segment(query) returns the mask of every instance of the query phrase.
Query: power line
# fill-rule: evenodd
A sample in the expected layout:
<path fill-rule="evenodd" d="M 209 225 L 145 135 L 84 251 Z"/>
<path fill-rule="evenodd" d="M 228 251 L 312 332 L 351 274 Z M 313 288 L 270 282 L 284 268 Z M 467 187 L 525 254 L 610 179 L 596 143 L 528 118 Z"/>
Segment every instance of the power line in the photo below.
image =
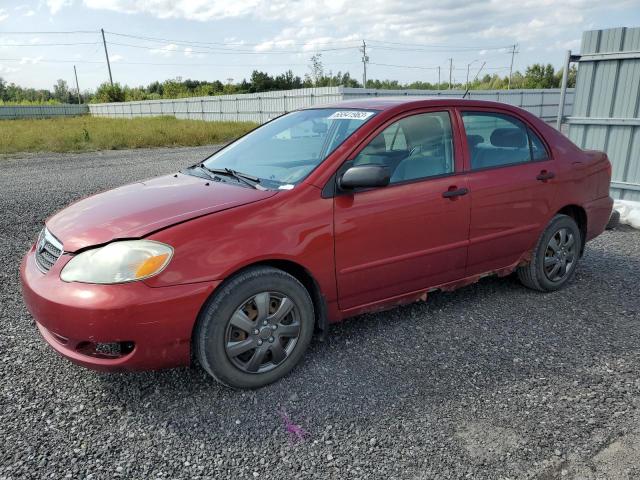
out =
<path fill-rule="evenodd" d="M 66 46 L 89 45 L 96 45 L 101 43 L 99 42 L 75 42 L 71 43 L 41 43 L 19 44 L 0 44 L 0 47 L 39 47 L 60 46 Z"/>
<path fill-rule="evenodd" d="M 118 61 L 117 64 L 130 65 L 176 66 L 209 66 L 232 67 L 250 67 L 289 66 L 305 66 L 309 64 L 305 63 L 293 63 L 289 62 L 283 63 L 271 63 L 261 64 L 252 63 L 246 64 L 233 64 L 205 63 L 201 62 L 195 63 L 153 62 L 140 62 Z M 103 64 L 105 60 L 96 60 L 92 61 L 86 60 L 62 59 L 42 59 L 37 63 L 67 63 L 88 64 Z M 391 64 L 368 62 L 368 65 L 401 68 L 429 70 L 437 70 L 439 66 L 426 66 L 404 65 Z M 359 65 L 362 61 L 353 61 L 349 62 L 329 62 L 328 66 L 335 65 Z M 24 58 L 0 58 L 0 61 L 4 61 L 17 62 L 24 61 Z M 483 70 L 508 70 L 509 66 L 497 67 L 486 68 Z M 454 67 L 453 71 L 466 71 L 466 68 L 458 68 Z"/>
<path fill-rule="evenodd" d="M 404 65 L 390 64 L 378 63 L 370 62 L 370 65 L 381 66 L 397 68 L 408 68 L 412 69 L 431 70 L 436 70 L 440 67 L 434 66 L 436 67 L 427 67 L 411 65 Z"/>
<path fill-rule="evenodd" d="M 89 30 L 25 32 L 2 32 L 8 34 L 56 35 L 91 34 L 101 34 L 101 42 L 72 42 L 0 44 L 1 47 L 80 46 L 84 45 L 97 46 L 93 54 L 103 44 L 109 75 L 109 81 L 113 83 L 109 58 L 108 46 L 116 46 L 169 54 L 180 54 L 183 46 L 186 56 L 245 55 L 275 55 L 308 54 L 314 52 L 348 51 L 358 48 L 362 54 L 363 76 L 363 87 L 367 85 L 367 65 L 369 61 L 367 47 L 396 52 L 429 52 L 448 53 L 459 52 L 463 59 L 466 53 L 481 50 L 501 51 L 511 54 L 511 66 L 487 68 L 486 70 L 500 71 L 508 68 L 510 85 L 513 69 L 513 63 L 517 45 L 508 46 L 448 45 L 397 42 L 381 40 L 362 40 L 362 46 L 355 45 L 353 40 L 343 40 L 316 42 L 312 41 L 301 43 L 269 41 L 260 43 L 232 42 L 210 42 L 172 39 L 100 30 L 96 31 Z M 307 65 L 302 63 L 234 64 L 206 63 L 141 62 L 119 61 L 120 65 L 179 66 L 189 67 L 202 66 L 225 67 L 238 68 L 242 67 L 265 68 L 277 66 L 290 66 Z M 18 61 L 22 63 L 56 63 L 101 64 L 101 61 L 77 60 L 30 59 L 26 57 L 19 59 L 5 59 L 0 61 Z M 370 63 L 375 66 L 395 68 L 425 70 L 437 70 L 440 78 L 440 66 L 407 65 L 380 63 Z M 105 34 L 138 40 L 144 43 L 111 41 Z M 449 87 L 451 89 L 453 72 L 461 69 L 453 67 L 453 60 L 449 57 Z M 360 62 L 335 62 L 330 65 L 355 65 Z M 291 49 L 290 46 L 303 46 L 314 48 Z M 169 41 L 169 45 L 149 45 L 149 43 L 164 43 Z M 270 47 L 268 51 L 256 47 Z M 484 58 L 498 57 L 498 55 Z"/>
<path fill-rule="evenodd" d="M 368 41 L 371 43 L 379 43 L 391 45 L 406 46 L 422 47 L 431 48 L 440 48 L 453 50 L 457 49 L 482 50 L 497 50 L 506 49 L 511 47 L 511 45 L 495 46 L 488 46 L 480 47 L 477 45 L 470 45 L 466 46 L 460 45 L 456 46 L 446 45 L 428 44 L 412 43 L 394 42 L 378 40 L 373 40 L 369 39 Z"/>
<path fill-rule="evenodd" d="M 443 47 L 420 48 L 407 46 L 395 46 L 379 45 L 371 44 L 372 48 L 379 50 L 403 51 L 408 52 L 434 52 L 434 51 L 443 53 L 448 52 L 470 52 L 484 50 L 494 50 L 481 47 L 467 48 L 461 48 L 451 47 L 447 48 Z M 501 50 L 502 48 L 495 50 Z"/>
<path fill-rule="evenodd" d="M 278 63 L 258 64 L 254 63 L 246 64 L 231 64 L 209 63 L 178 63 L 164 62 L 160 63 L 154 62 L 138 62 L 118 61 L 117 64 L 122 65 L 137 65 L 160 66 L 206 66 L 229 67 L 260 67 L 283 66 L 307 66 L 307 63 Z M 97 61 L 66 59 L 41 59 L 36 63 L 64 63 L 87 64 L 104 64 L 104 60 Z M 354 61 L 352 62 L 331 62 L 326 66 L 339 65 L 357 65 L 361 62 Z M 26 58 L 0 58 L 0 61 L 15 62 L 24 62 Z"/>
<path fill-rule="evenodd" d="M 87 64 L 92 63 L 96 64 L 100 63 L 101 65 L 105 61 L 93 61 L 73 60 L 51 59 L 41 59 L 36 63 L 76 63 L 80 64 L 82 63 Z M 29 57 L 24 57 L 22 58 L 0 58 L 0 61 L 5 62 L 24 62 L 28 61 Z"/>
<path fill-rule="evenodd" d="M 405 47 L 414 47 L 419 51 L 419 49 L 443 49 L 451 51 L 470 50 L 506 50 L 510 51 L 512 45 L 481 46 L 477 45 L 449 45 L 405 42 L 401 42 L 372 39 L 366 39 L 369 44 L 378 48 L 395 50 L 394 46 Z M 204 46 L 208 45 L 227 46 L 259 46 L 274 41 L 269 41 L 257 43 L 245 42 L 241 41 L 235 42 L 210 42 L 194 40 L 176 39 L 161 37 L 138 35 L 124 33 L 104 30 L 107 34 L 123 37 L 156 42 L 168 42 L 193 46 Z M 100 34 L 101 30 L 70 30 L 68 31 L 4 31 L 1 35 L 48 35 L 81 34 Z M 347 40 L 315 41 L 312 40 L 304 42 L 285 42 L 289 45 L 303 46 L 353 44 L 349 48 L 355 48 L 358 46 L 355 40 Z"/>
<path fill-rule="evenodd" d="M 371 39 L 365 40 L 377 48 L 382 49 L 399 50 L 394 47 L 415 47 L 415 51 L 422 51 L 419 49 L 443 49 L 451 51 L 472 50 L 505 50 L 510 49 L 513 45 L 491 46 L 465 45 L 449 45 L 403 42 L 399 42 Z M 203 48 L 207 45 L 223 46 L 260 46 L 274 41 L 269 41 L 257 43 L 245 42 L 241 41 L 237 42 L 211 42 L 139 35 L 130 34 L 104 30 L 110 35 L 155 42 L 167 42 Z M 100 34 L 101 30 L 72 30 L 68 31 L 6 31 L 1 33 L 4 35 L 34 35 L 32 34 L 45 35 L 76 34 Z M 350 44 L 350 46 L 342 48 L 358 48 L 356 40 L 310 41 L 304 42 L 286 42 L 287 45 L 305 46 L 324 45 L 333 45 Z"/>
<path fill-rule="evenodd" d="M 209 42 L 186 40 L 181 40 L 158 37 L 153 37 L 127 34 L 109 31 L 105 31 L 105 33 L 118 36 L 143 40 L 159 42 L 168 42 L 178 44 L 184 44 L 188 46 L 203 46 L 207 45 L 230 46 L 258 46 L 263 45 L 267 42 L 258 43 L 238 42 Z M 339 41 L 333 41 L 319 42 L 311 41 L 300 43 L 291 43 L 287 42 L 287 45 L 307 46 L 308 45 L 325 45 L 349 43 L 355 43 L 353 40 L 343 40 Z M 358 46 L 354 44 L 353 47 L 347 47 L 350 48 L 354 48 Z"/>
<path fill-rule="evenodd" d="M 217 49 L 214 47 L 208 47 L 210 50 L 191 50 L 190 53 L 195 54 L 203 54 L 207 55 L 216 54 L 234 54 L 257 55 L 274 55 L 308 53 L 313 53 L 309 51 L 297 50 L 260 51 L 252 50 L 224 49 L 221 47 Z M 160 52 L 164 52 L 168 53 L 177 52 L 178 49 L 165 47 L 157 47 L 124 43 L 109 41 L 108 44 L 113 45 L 122 46 Z M 347 50 L 351 50 L 358 47 L 333 47 L 335 48 L 317 49 L 313 51 L 320 52 Z"/>
<path fill-rule="evenodd" d="M 95 34 L 100 33 L 97 29 L 96 31 L 88 30 L 77 30 L 75 31 L 3 31 L 1 35 L 9 34 L 13 35 L 36 34 L 40 35 L 55 34 Z"/>
<path fill-rule="evenodd" d="M 389 67 L 400 68 L 414 69 L 429 70 L 437 70 L 441 67 L 437 66 L 427 66 L 405 65 L 391 64 L 375 63 L 371 62 L 368 64 L 372 65 Z M 505 67 L 498 67 L 486 68 L 483 70 L 506 70 L 510 68 L 507 66 Z M 451 71 L 461 71 L 465 72 L 467 68 L 457 67 L 453 67 Z"/>

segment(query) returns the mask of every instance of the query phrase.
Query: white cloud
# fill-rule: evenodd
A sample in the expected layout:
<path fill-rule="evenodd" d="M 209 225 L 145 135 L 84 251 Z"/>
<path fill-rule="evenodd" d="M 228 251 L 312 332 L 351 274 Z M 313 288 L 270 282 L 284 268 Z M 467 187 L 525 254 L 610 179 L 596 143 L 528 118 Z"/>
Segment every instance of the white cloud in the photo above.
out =
<path fill-rule="evenodd" d="M 23 44 L 27 41 L 32 45 L 36 45 L 40 41 L 40 37 L 33 37 L 27 40 L 23 37 L 22 38 L 18 38 L 11 36 L 13 37 L 0 37 L 0 50 L 5 49 L 11 49 L 13 45 L 18 45 Z"/>
<path fill-rule="evenodd" d="M 312 1 L 274 0 L 130 0 L 83 0 L 85 6 L 94 9 L 103 9 L 130 14 L 140 14 L 164 19 L 171 18 L 201 21 L 215 21 L 230 18 L 241 18 L 283 24 L 281 33 L 271 38 L 266 38 L 254 48 L 259 52 L 290 48 L 293 44 L 304 43 L 303 50 L 313 51 L 319 46 L 338 39 L 365 39 L 436 44 L 453 43 L 460 35 L 490 42 L 496 41 L 510 43 L 532 41 L 550 38 L 566 40 L 575 37 L 575 32 L 584 29 L 586 16 L 597 18 L 597 12 L 625 7 L 629 8 L 630 0 L 611 0 L 605 4 L 598 0 L 454 0 L 424 1 L 388 0 L 318 0 Z M 50 2 L 64 2 L 70 0 L 46 0 Z"/>
<path fill-rule="evenodd" d="M 178 51 L 178 46 L 174 44 L 170 43 L 172 44 L 167 44 L 166 46 L 154 49 L 151 49 L 150 52 L 155 55 L 158 55 L 166 57 L 171 57 L 175 53 Z"/>
<path fill-rule="evenodd" d="M 34 65 L 39 63 L 45 58 L 42 56 L 32 57 L 28 57 L 24 56 L 26 57 L 22 57 L 19 63 L 22 65 Z"/>
<path fill-rule="evenodd" d="M 7 66 L 0 64 L 0 73 L 4 74 L 8 74 L 13 73 L 20 71 L 20 68 L 15 67 Z"/>
<path fill-rule="evenodd" d="M 23 15 L 23 16 L 28 17 L 33 16 L 35 15 L 35 11 L 31 9 L 31 10 L 26 11 Z"/>
<path fill-rule="evenodd" d="M 54 15 L 59 12 L 62 8 L 67 7 L 72 5 L 73 1 L 74 0 L 46 0 L 46 4 L 51 14 Z"/>
<path fill-rule="evenodd" d="M 117 54 L 113 54 L 115 55 L 110 56 L 110 61 L 111 63 L 115 63 L 123 60 L 124 58 L 124 56 Z"/>
<path fill-rule="evenodd" d="M 146 13 L 159 18 L 181 18 L 191 20 L 206 21 L 223 18 L 244 16 L 249 14 L 265 0 L 242 0 L 236 1 L 202 0 L 84 0 L 84 4 L 90 8 L 110 10 L 123 13 Z"/>
<path fill-rule="evenodd" d="M 238 39 L 238 37 L 233 36 L 231 37 L 225 37 L 223 40 L 224 43 L 232 44 L 237 45 L 244 45 L 246 42 L 243 40 Z"/>
<path fill-rule="evenodd" d="M 188 58 L 200 58 L 204 56 L 204 54 L 202 53 L 194 52 L 193 48 L 191 47 L 185 47 L 184 50 L 184 56 Z"/>
<path fill-rule="evenodd" d="M 1 22 L 7 19 L 9 16 L 6 10 L 4 9 L 0 9 L 0 22 Z"/>

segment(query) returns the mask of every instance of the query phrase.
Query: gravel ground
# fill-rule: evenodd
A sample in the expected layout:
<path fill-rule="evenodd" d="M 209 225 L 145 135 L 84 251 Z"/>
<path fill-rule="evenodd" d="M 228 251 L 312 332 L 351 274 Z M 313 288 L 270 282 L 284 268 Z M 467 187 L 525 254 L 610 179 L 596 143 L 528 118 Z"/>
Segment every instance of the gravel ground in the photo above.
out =
<path fill-rule="evenodd" d="M 512 278 L 486 280 L 455 292 L 432 294 L 427 302 L 360 317 L 330 328 L 326 342 L 313 342 L 302 365 L 284 380 L 255 392 L 238 392 L 217 385 L 198 368 L 134 374 L 100 374 L 77 367 L 57 356 L 39 337 L 21 300 L 17 273 L 19 261 L 48 215 L 86 194 L 158 174 L 174 171 L 203 157 L 210 148 L 142 150 L 0 159 L 0 239 L 3 251 L 0 272 L 0 478 L 294 478 L 298 477 L 396 479 L 441 478 L 638 478 L 640 474 L 640 324 L 640 233 L 624 227 L 604 234 L 589 245 L 574 282 L 562 292 L 541 294 L 524 289 Z M 282 413 L 309 433 L 300 442 L 289 439 Z"/>

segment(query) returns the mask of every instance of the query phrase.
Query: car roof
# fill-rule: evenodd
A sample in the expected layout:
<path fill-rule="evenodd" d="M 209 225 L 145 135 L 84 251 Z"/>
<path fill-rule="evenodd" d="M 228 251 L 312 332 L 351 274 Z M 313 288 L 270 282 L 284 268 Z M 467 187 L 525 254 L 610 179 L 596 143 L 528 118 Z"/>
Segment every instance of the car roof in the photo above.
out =
<path fill-rule="evenodd" d="M 369 96 L 362 98 L 347 100 L 326 104 L 307 107 L 308 109 L 319 108 L 342 108 L 367 109 L 380 111 L 389 110 L 398 107 L 412 108 L 438 106 L 490 107 L 511 109 L 511 106 L 503 103 L 479 100 L 465 99 L 458 97 L 430 96 L 408 96 Z"/>

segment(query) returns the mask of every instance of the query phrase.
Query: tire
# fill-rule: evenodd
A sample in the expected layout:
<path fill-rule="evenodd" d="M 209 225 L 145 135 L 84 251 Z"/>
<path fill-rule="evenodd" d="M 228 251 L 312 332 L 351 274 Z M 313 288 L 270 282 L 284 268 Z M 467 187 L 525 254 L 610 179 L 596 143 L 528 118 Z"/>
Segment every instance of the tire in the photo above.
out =
<path fill-rule="evenodd" d="M 518 278 L 524 286 L 538 291 L 547 292 L 558 290 L 563 287 L 574 277 L 582 246 L 583 240 L 578 226 L 572 217 L 560 214 L 554 216 L 540 237 L 533 251 L 530 263 L 517 269 Z"/>
<path fill-rule="evenodd" d="M 302 358 L 311 340 L 314 328 L 314 310 L 311 298 L 307 290 L 296 278 L 281 270 L 269 267 L 252 267 L 232 277 L 208 300 L 198 318 L 194 332 L 193 343 L 197 360 L 207 373 L 219 382 L 233 388 L 258 388 L 274 382 L 287 374 Z"/>
<path fill-rule="evenodd" d="M 616 210 L 612 210 L 612 212 L 610 216 L 610 218 L 606 226 L 606 230 L 612 230 L 616 228 L 619 224 L 620 220 L 620 212 Z"/>

